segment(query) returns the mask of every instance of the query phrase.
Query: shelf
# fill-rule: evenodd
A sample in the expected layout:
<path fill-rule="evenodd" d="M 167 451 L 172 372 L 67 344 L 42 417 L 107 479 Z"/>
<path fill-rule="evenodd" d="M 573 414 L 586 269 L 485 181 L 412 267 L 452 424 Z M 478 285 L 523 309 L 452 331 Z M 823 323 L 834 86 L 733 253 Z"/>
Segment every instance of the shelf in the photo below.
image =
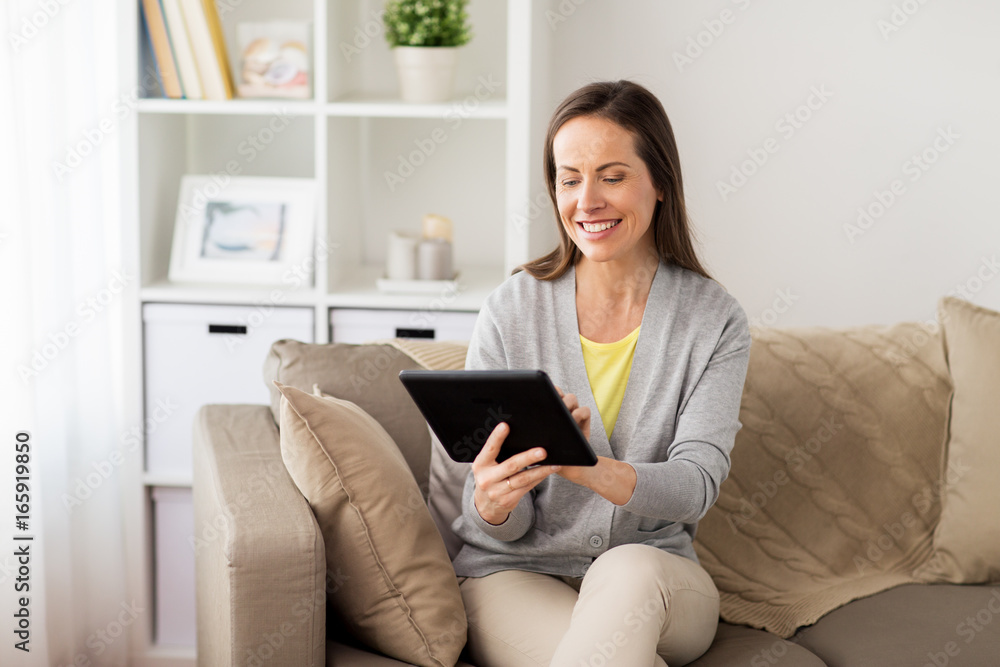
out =
<path fill-rule="evenodd" d="M 153 644 L 141 657 L 136 659 L 136 667 L 194 667 L 197 656 L 197 647 L 172 646 Z"/>
<path fill-rule="evenodd" d="M 503 267 L 469 268 L 459 266 L 458 290 L 454 293 L 449 292 L 438 295 L 385 293 L 378 290 L 374 282 L 383 272 L 383 266 L 363 265 L 351 271 L 351 276 L 343 280 L 336 292 L 327 295 L 326 304 L 331 307 L 383 309 L 458 311 L 479 311 L 486 297 L 504 280 Z"/>
<path fill-rule="evenodd" d="M 220 101 L 157 98 L 138 99 L 138 110 L 143 113 L 209 114 L 230 115 L 271 115 L 278 113 L 291 116 L 302 115 L 314 115 L 322 106 L 312 100 L 261 99 L 247 100 L 240 99 Z"/>
<path fill-rule="evenodd" d="M 394 97 L 348 96 L 326 105 L 325 109 L 328 116 L 356 117 L 429 118 L 482 119 L 505 119 L 507 115 L 506 99 L 488 99 L 480 102 L 474 95 L 467 98 L 459 98 L 447 102 L 428 104 L 405 103 Z"/>
<path fill-rule="evenodd" d="M 295 290 L 280 286 L 242 286 L 207 284 L 177 284 L 162 280 L 140 289 L 140 298 L 143 303 L 154 302 L 250 305 L 301 306 L 311 306 L 316 304 L 316 294 L 314 290 Z"/>
<path fill-rule="evenodd" d="M 192 477 L 191 473 L 151 473 L 147 472 L 143 474 L 143 484 L 148 487 L 174 487 L 187 488 L 192 486 Z"/>
<path fill-rule="evenodd" d="M 430 104 L 405 103 L 391 96 L 377 97 L 364 96 L 348 97 L 323 105 L 310 100 L 256 99 L 219 101 L 155 98 L 142 99 L 138 101 L 138 110 L 142 113 L 175 114 L 256 115 L 272 115 L 276 113 L 291 116 L 306 116 L 321 113 L 333 117 L 435 118 L 464 119 L 504 119 L 508 116 L 506 99 L 488 99 L 481 102 L 472 95 L 467 98 L 460 98 L 446 102 Z"/>

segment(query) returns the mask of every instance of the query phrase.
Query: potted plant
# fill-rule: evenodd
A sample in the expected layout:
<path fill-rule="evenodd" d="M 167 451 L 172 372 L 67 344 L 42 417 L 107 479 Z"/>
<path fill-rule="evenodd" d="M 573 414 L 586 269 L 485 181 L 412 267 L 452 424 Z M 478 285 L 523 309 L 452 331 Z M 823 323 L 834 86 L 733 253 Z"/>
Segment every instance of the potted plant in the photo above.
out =
<path fill-rule="evenodd" d="M 393 51 L 400 83 L 402 99 L 408 102 L 425 103 L 447 101 L 452 95 L 457 49 L 472 38 L 466 8 L 468 0 L 388 0 L 385 13 L 386 38 Z"/>

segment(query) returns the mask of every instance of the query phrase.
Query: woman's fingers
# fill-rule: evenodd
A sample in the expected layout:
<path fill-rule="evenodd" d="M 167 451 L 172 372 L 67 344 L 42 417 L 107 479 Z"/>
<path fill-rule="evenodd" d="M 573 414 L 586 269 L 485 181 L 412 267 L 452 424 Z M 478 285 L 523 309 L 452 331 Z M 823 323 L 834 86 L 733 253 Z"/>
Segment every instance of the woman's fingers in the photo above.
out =
<path fill-rule="evenodd" d="M 528 491 L 534 487 L 548 476 L 559 471 L 562 467 L 558 466 L 545 465 L 525 470 L 507 478 L 510 482 L 510 488 L 509 493 L 517 493 L 518 500 Z"/>
<path fill-rule="evenodd" d="M 473 469 L 480 468 L 496 464 L 496 458 L 504 441 L 509 433 L 509 427 L 506 423 L 501 422 L 494 428 L 483 447 L 473 462 Z"/>
<path fill-rule="evenodd" d="M 591 413 L 589 407 L 579 407 L 571 412 L 573 417 L 586 438 L 589 440 L 590 435 L 591 417 Z"/>

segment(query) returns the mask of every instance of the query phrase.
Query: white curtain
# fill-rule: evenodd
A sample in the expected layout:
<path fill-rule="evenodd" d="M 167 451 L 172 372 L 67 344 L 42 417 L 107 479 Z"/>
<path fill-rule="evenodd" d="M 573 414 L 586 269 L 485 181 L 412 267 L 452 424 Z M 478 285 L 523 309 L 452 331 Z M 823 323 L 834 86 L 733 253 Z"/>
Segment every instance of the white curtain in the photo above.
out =
<path fill-rule="evenodd" d="M 125 585 L 120 466 L 115 466 L 79 505 L 69 502 L 94 471 L 107 471 L 122 430 L 121 350 L 123 294 L 114 281 L 122 266 L 119 173 L 120 132 L 118 71 L 120 34 L 130 26 L 119 26 L 118 8 L 113 0 L 4 0 L 0 5 L 0 182 L 0 285 L 3 289 L 0 328 L 3 355 L 0 382 L 0 618 L 0 665 L 125 665 L 128 653 L 127 633 L 116 636 L 124 605 L 131 604 Z M 16 530 L 13 507 L 14 441 L 18 431 L 30 431 L 30 517 L 27 531 Z M 18 572 L 14 547 L 30 543 L 30 625 L 29 654 L 12 648 L 18 602 L 13 588 Z M 13 534 L 34 536 L 33 542 L 14 542 Z"/>

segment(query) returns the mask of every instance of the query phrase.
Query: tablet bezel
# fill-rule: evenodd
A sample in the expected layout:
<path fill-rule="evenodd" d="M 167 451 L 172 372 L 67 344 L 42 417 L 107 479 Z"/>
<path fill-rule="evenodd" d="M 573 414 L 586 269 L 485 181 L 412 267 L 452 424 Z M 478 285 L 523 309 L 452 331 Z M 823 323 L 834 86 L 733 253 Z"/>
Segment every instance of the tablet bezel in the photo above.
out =
<path fill-rule="evenodd" d="M 597 465 L 597 456 L 573 418 L 548 375 L 543 370 L 464 370 L 454 371 L 402 370 L 398 376 L 430 427 L 454 461 L 471 463 L 482 448 L 496 424 L 504 420 L 511 429 L 497 456 L 497 461 L 502 462 L 514 455 L 537 446 L 545 447 L 548 456 L 538 464 L 589 466 Z M 455 418 L 457 405 L 462 412 L 462 418 Z"/>

